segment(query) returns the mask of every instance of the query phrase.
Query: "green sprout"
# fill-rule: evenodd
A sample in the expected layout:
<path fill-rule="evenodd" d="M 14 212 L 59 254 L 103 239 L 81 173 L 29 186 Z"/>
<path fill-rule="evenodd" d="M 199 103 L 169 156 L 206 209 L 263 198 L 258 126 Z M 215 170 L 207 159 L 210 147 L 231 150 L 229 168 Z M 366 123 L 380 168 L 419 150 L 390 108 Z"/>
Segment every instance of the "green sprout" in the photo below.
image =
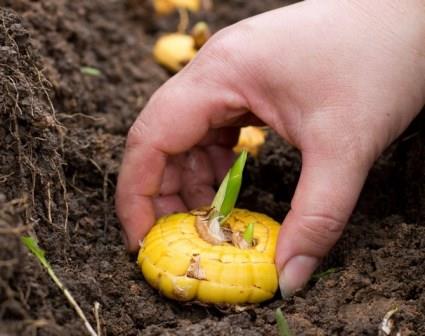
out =
<path fill-rule="evenodd" d="M 279 307 L 276 311 L 276 318 L 278 333 L 281 336 L 292 336 L 292 333 L 289 327 L 288 323 L 283 314 L 280 308 Z"/>
<path fill-rule="evenodd" d="M 244 233 L 243 232 L 243 237 L 246 242 L 247 242 L 251 247 L 253 243 L 254 233 L 254 223 L 252 222 L 250 223 L 249 223 Z"/>
<path fill-rule="evenodd" d="M 27 248 L 38 260 L 47 271 L 49 275 L 54 282 L 60 289 L 63 293 L 80 318 L 82 319 L 87 330 L 91 336 L 96 336 L 98 335 L 90 324 L 82 310 L 71 294 L 56 275 L 53 270 L 51 266 L 47 260 L 45 256 L 45 251 L 41 249 L 38 245 L 37 241 L 32 238 L 33 237 L 25 236 L 20 238 L 22 242 Z"/>
<path fill-rule="evenodd" d="M 311 277 L 312 280 L 318 280 L 336 272 L 337 270 L 337 268 L 331 268 L 322 272 L 316 273 L 314 273 Z"/>
<path fill-rule="evenodd" d="M 81 73 L 82 73 L 89 76 L 97 77 L 101 76 L 102 72 L 98 69 L 93 67 L 88 66 L 84 66 L 80 68 Z"/>
<path fill-rule="evenodd" d="M 242 182 L 242 177 L 244 168 L 247 158 L 247 151 L 243 151 L 239 156 L 229 171 L 226 175 L 215 197 L 211 206 L 214 210 L 214 216 L 219 218 L 220 223 L 223 223 L 231 213 L 236 203 L 239 193 Z"/>

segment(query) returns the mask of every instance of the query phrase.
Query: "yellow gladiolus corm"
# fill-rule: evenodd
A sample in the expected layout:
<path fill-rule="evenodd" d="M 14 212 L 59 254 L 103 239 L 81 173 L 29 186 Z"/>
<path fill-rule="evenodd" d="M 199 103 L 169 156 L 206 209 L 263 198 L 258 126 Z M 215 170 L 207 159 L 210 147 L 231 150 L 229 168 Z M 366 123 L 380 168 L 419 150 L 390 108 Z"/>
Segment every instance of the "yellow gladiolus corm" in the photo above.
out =
<path fill-rule="evenodd" d="M 207 41 L 211 36 L 211 33 L 209 27 L 207 23 L 203 21 L 199 21 L 201 22 L 196 23 L 194 27 L 192 28 L 191 35 L 193 37 L 196 49 L 200 49 Z"/>
<path fill-rule="evenodd" d="M 270 218 L 262 214 L 234 208 L 242 182 L 243 171 L 247 158 L 247 151 L 242 151 L 224 178 L 210 206 L 187 213 L 170 215 L 162 218 L 155 224 L 142 243 L 138 258 L 138 263 L 147 281 L 164 295 L 169 298 L 181 301 L 198 301 L 205 303 L 220 305 L 232 305 L 255 304 L 272 298 L 278 286 L 277 270 L 274 263 L 275 249 L 279 228 L 279 224 Z"/>
<path fill-rule="evenodd" d="M 251 155 L 256 156 L 261 148 L 261 146 L 265 143 L 266 133 L 264 129 L 260 127 L 248 126 L 241 129 L 237 145 L 234 148 L 234 152 L 239 153 L 244 150 L 248 151 Z"/>
<path fill-rule="evenodd" d="M 173 12 L 178 8 L 190 10 L 194 12 L 198 12 L 201 8 L 201 0 L 154 0 L 153 2 L 154 8 L 156 13 L 160 15 L 167 15 Z"/>
<path fill-rule="evenodd" d="M 160 37 L 154 46 L 153 55 L 156 61 L 171 71 L 176 72 L 180 70 L 195 57 L 197 51 L 195 47 L 195 43 L 193 37 L 189 35 L 178 33 L 172 33 Z"/>
<path fill-rule="evenodd" d="M 219 305 L 238 305 L 258 303 L 272 298 L 278 286 L 278 278 L 274 261 L 275 255 L 275 249 L 279 228 L 279 224 L 267 216 L 262 214 L 240 209 L 234 209 L 221 227 L 225 237 L 223 241 L 205 238 L 206 216 L 196 212 L 175 214 L 164 217 L 158 220 L 142 243 L 138 258 L 138 263 L 148 283 L 169 298 L 181 301 L 196 301 Z M 249 225 L 254 225 L 252 244 L 240 244 L 243 240 L 244 232 Z"/>

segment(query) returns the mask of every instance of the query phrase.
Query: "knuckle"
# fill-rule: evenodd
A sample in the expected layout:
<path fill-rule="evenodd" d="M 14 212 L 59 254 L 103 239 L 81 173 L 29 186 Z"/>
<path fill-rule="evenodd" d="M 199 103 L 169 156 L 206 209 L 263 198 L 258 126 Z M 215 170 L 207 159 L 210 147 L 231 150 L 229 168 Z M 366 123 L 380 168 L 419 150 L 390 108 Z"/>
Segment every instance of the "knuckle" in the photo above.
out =
<path fill-rule="evenodd" d="M 233 66 L 238 65 L 242 61 L 241 54 L 245 54 L 242 49 L 245 44 L 240 42 L 245 40 L 245 35 L 240 24 L 232 26 L 227 27 L 214 34 L 202 49 L 200 52 L 205 60 L 205 62 L 210 62 L 212 61 Z"/>
<path fill-rule="evenodd" d="M 212 57 L 221 59 L 225 56 L 229 56 L 232 54 L 231 51 L 234 47 L 233 34 L 231 28 L 224 28 L 212 36 L 211 38 L 205 46 L 203 50 L 203 53 Z"/>
<path fill-rule="evenodd" d="M 309 215 L 305 215 L 301 216 L 300 227 L 302 233 L 306 238 L 314 243 L 319 246 L 329 248 L 332 246 L 341 235 L 344 229 L 345 225 L 345 220 L 332 215 L 316 214 Z"/>
<path fill-rule="evenodd" d="M 130 128 L 128 132 L 126 146 L 130 149 L 142 143 L 143 140 L 146 136 L 147 128 L 145 122 L 139 117 L 133 124 Z"/>

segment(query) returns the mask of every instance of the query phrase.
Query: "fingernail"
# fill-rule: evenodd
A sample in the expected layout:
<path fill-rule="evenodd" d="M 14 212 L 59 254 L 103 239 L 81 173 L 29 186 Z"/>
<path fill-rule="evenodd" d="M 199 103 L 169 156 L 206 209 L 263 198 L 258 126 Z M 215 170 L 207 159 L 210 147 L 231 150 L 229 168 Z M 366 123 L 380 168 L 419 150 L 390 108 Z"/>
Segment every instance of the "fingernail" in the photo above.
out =
<path fill-rule="evenodd" d="M 311 275 L 318 266 L 320 262 L 319 258 L 308 256 L 299 255 L 292 258 L 286 263 L 281 272 L 279 278 L 279 284 L 282 296 L 284 298 L 292 296 L 294 293 L 302 289 L 309 280 Z"/>
<path fill-rule="evenodd" d="M 128 250 L 129 248 L 129 242 L 128 237 L 125 231 L 121 231 L 121 236 L 126 249 Z"/>

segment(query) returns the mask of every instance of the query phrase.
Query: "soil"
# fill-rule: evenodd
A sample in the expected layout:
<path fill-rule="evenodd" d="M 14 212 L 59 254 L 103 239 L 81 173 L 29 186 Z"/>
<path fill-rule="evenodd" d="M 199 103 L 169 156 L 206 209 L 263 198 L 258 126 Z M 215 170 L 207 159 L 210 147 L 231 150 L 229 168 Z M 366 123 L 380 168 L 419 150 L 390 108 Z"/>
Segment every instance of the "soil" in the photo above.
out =
<path fill-rule="evenodd" d="M 274 310 L 281 306 L 295 335 L 377 335 L 379 324 L 388 310 L 398 307 L 394 320 L 402 335 L 425 335 L 425 120 L 424 112 L 374 166 L 345 234 L 321 267 L 306 289 L 289 299 L 275 298 L 269 302 L 243 312 L 224 312 L 215 308 L 180 304 L 163 298 L 147 285 L 136 266 L 134 257 L 127 254 L 121 241 L 119 224 L 114 212 L 113 197 L 117 174 L 127 130 L 150 96 L 170 75 L 153 61 L 150 52 L 157 35 L 174 27 L 178 16 L 156 19 L 146 1 L 118 0 L 0 0 L 0 319 L 0 335 L 86 335 L 85 327 L 62 294 L 35 259 L 20 243 L 18 236 L 29 233 L 36 236 L 54 270 L 74 295 L 92 324 L 96 325 L 94 305 L 99 302 L 98 321 L 103 335 L 277 335 Z M 264 212 L 279 220 L 286 212 L 298 178 L 301 163 L 298 153 L 271 133 L 258 158 L 249 160 L 240 206 Z M 197 16 L 207 20 L 215 30 L 251 15 L 284 5 L 288 1 L 268 0 L 260 1 L 216 0 L 214 12 Z M 93 67 L 101 72 L 96 75 L 84 74 L 81 67 Z"/>

